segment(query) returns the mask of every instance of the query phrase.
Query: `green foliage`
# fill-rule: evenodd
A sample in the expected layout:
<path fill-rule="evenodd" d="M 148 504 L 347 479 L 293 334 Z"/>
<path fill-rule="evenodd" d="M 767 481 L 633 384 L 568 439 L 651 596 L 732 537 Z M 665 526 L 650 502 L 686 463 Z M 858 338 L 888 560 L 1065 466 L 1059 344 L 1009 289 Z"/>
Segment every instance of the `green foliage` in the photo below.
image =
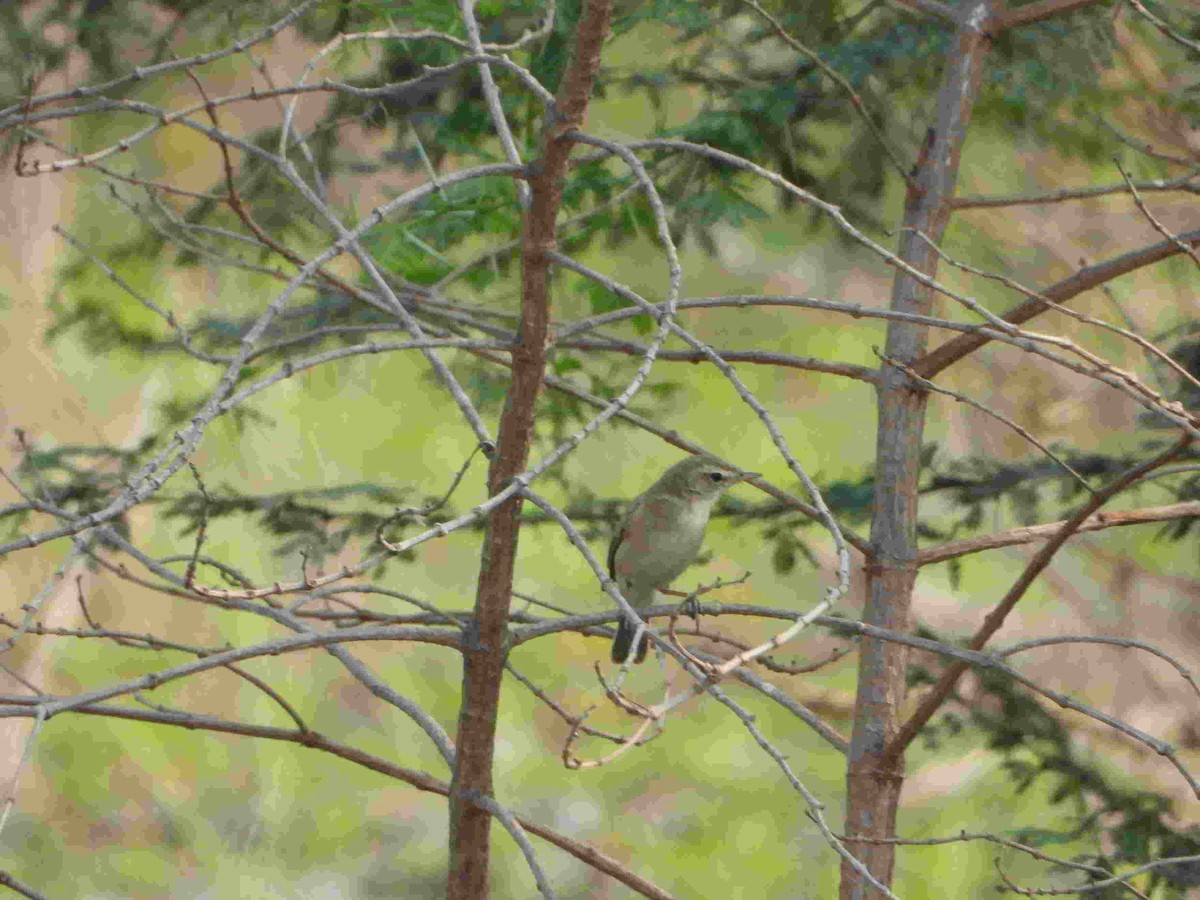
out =
<path fill-rule="evenodd" d="M 980 528 L 992 510 L 1007 507 L 1019 524 L 1030 525 L 1054 515 L 1060 517 L 1085 493 L 1084 485 L 1051 459 L 1039 457 L 1024 463 L 1007 463 L 989 458 L 962 458 L 928 471 L 922 493 L 945 495 L 953 511 L 952 525 L 938 533 L 943 539 Z M 1147 453 L 1166 448 L 1165 441 L 1147 438 L 1137 452 L 1106 454 L 1057 448 L 1058 455 L 1083 478 L 1102 484 L 1144 460 Z M 1171 488 L 1180 503 L 1194 494 L 1196 478 L 1190 478 Z M 1200 459 L 1200 454 L 1192 447 L 1181 456 L 1182 461 Z M 1190 520 L 1182 519 L 1171 527 L 1176 528 Z M 1048 512 L 1047 504 L 1052 504 L 1057 508 Z"/>
<path fill-rule="evenodd" d="M 77 516 L 95 511 L 110 503 L 138 469 L 154 438 L 146 438 L 134 447 L 126 449 L 108 446 L 63 445 L 51 448 L 38 447 L 29 442 L 24 432 L 18 429 L 15 434 L 24 452 L 16 469 L 16 476 L 37 486 L 38 499 Z M 0 507 L 0 524 L 4 534 L 16 536 L 34 512 L 34 506 L 28 502 L 19 502 Z M 123 536 L 129 536 L 128 519 L 120 517 L 112 525 Z"/>
<path fill-rule="evenodd" d="M 530 70 L 538 80 L 552 92 L 556 93 L 570 54 L 570 46 L 582 9 L 582 0 L 564 0 L 556 5 L 556 14 L 552 32 L 532 59 Z"/>
<path fill-rule="evenodd" d="M 153 351 L 166 351 L 175 347 L 175 342 L 165 340 L 161 330 L 152 326 L 142 317 L 131 315 L 131 306 L 120 307 L 112 303 L 111 298 L 89 293 L 81 293 L 68 305 L 47 330 L 47 337 L 52 340 L 68 330 L 76 329 L 84 345 L 93 352 L 100 353 L 122 350 L 137 354 Z"/>
<path fill-rule="evenodd" d="M 1200 855 L 1200 829 L 1180 826 L 1167 797 L 1132 786 L 1103 756 L 1088 752 L 1062 720 L 1050 714 L 1039 700 L 1001 671 L 975 669 L 978 688 L 968 700 L 956 695 L 958 707 L 966 709 L 970 728 L 982 738 L 989 750 L 999 753 L 1017 794 L 1027 793 L 1035 785 L 1048 786 L 1051 805 L 1065 807 L 1077 825 L 1069 831 L 1034 828 L 1020 829 L 1005 835 L 1016 841 L 1054 854 L 1057 845 L 1088 842 L 1094 849 L 1071 860 L 1118 873 L 1165 857 Z M 1188 886 L 1196 883 L 1196 867 L 1190 864 L 1154 869 L 1144 886 L 1148 896 L 1182 898 Z M 952 713 L 925 730 L 925 738 L 935 744 L 961 731 L 965 724 L 961 716 Z M 922 666 L 911 666 L 909 684 L 931 683 L 933 675 Z M 1094 892 L 1090 895 L 1116 899 L 1127 895 L 1119 886 Z M 1103 879 L 1096 873 L 1074 873 L 1073 881 L 1094 883 Z M 939 637 L 925 628 L 922 636 Z"/>
<path fill-rule="evenodd" d="M 189 421 L 205 399 L 198 395 L 189 396 L 178 395 L 164 400 L 158 406 L 157 411 L 165 428 L 177 429 Z M 243 432 L 247 425 L 254 423 L 266 425 L 272 424 L 271 418 L 259 412 L 247 404 L 240 404 L 226 413 L 228 424 L 237 432 Z"/>
<path fill-rule="evenodd" d="M 772 554 L 772 565 L 775 572 L 780 575 L 788 574 L 794 569 L 799 557 L 802 557 L 811 569 L 819 569 L 819 563 L 815 553 L 806 542 L 797 538 L 792 529 L 780 524 L 763 530 L 763 537 L 771 541 L 773 545 Z"/>
<path fill-rule="evenodd" d="M 847 93 L 813 62 L 812 53 L 836 70 L 860 97 L 882 138 L 905 159 L 916 153 L 909 111 L 919 109 L 936 85 L 937 70 L 927 64 L 948 50 L 945 25 L 885 5 L 857 6 L 812 2 L 772 6 L 783 29 L 810 50 L 800 54 L 750 8 L 718 2 L 618 4 L 615 34 L 666 40 L 672 52 L 638 56 L 634 65 L 611 63 L 602 80 L 609 90 L 647 101 L 657 112 L 658 132 L 736 152 L 820 193 L 863 222 L 882 225 L 879 203 L 898 173 L 888 171 L 886 155 Z M 334 93 L 326 118 L 306 138 L 326 179 L 361 171 L 444 169 L 502 158 L 473 68 L 438 70 L 459 58 L 458 49 L 442 41 L 384 42 L 376 55 L 352 44 L 330 57 L 327 64 L 340 79 L 360 87 L 397 86 L 369 99 Z M 1092 159 L 1111 150 L 1111 141 L 1096 142 L 1094 120 L 1128 95 L 1082 73 L 1107 64 L 1113 52 L 1109 20 L 1102 9 L 1089 9 L 1000 36 L 976 120 L 1025 131 L 1065 154 Z M 511 281 L 515 256 L 509 249 L 487 255 L 485 247 L 508 247 L 520 234 L 511 181 L 493 179 L 446 187 L 370 232 L 370 248 L 394 276 L 412 285 L 431 285 L 460 269 L 463 287 L 493 291 Z M 695 158 L 667 163 L 651 154 L 647 163 L 670 202 L 673 233 L 715 253 L 717 228 L 745 229 L 767 216 L 766 198 L 733 172 Z M 623 168 L 602 160 L 574 171 L 564 186 L 564 206 L 576 217 L 563 236 L 563 248 L 578 253 L 601 237 L 611 249 L 644 239 L 653 226 L 650 208 Z M 241 158 L 234 184 L 259 225 L 282 243 L 298 247 L 325 242 L 325 227 L 290 186 L 255 157 Z M 299 27 L 312 40 L 325 42 L 341 30 L 431 28 L 463 36 L 454 5 L 440 3 L 330 2 L 301 17 Z M 99 351 L 119 347 L 163 353 L 179 346 L 160 324 L 129 319 L 106 294 L 68 290 L 51 334 L 78 327 L 88 345 Z M 581 3 L 560 2 L 550 36 L 513 54 L 552 90 L 557 86 Z M 268 13 L 217 0 L 177 4 L 186 19 L 203 17 L 209 40 L 271 20 Z M 534 153 L 543 115 L 510 73 L 497 69 L 506 113 L 526 157 Z M 540 22 L 542 6 L 526 2 L 480 9 L 484 41 L 510 41 Z M 243 225 L 220 198 L 228 187 L 219 182 L 179 213 L 183 222 L 238 229 Z M 336 126 L 347 120 L 388 135 L 391 144 L 381 154 L 344 146 Z M 148 228 L 112 253 L 112 259 L 167 250 L 165 231 Z M 234 346 L 235 318 L 210 317 L 196 333 L 215 348 Z M 99 36 L 84 48 L 99 71 L 111 65 L 103 14 L 87 26 Z M 357 303 L 338 312 L 342 324 L 361 326 L 379 321 L 379 312 Z M 25 28 L 9 36 L 50 65 L 55 57 Z M 251 136 L 255 144 L 273 152 L 280 136 L 273 126 Z M 616 307 L 617 300 L 589 286 L 587 296 L 597 311 Z M 188 265 L 208 262 L 189 245 L 181 245 L 176 260 Z M 644 334 L 653 326 L 640 316 L 625 326 Z M 82 262 L 68 275 L 68 289 L 89 267 Z M 69 15 L 72 4 L 62 4 L 46 15 Z M 781 194 L 775 199 L 788 209 L 795 198 Z M 1032 511 L 1036 498 L 1028 494 L 1020 500 Z"/>
<path fill-rule="evenodd" d="M 922 496 L 941 499 L 941 503 L 922 506 L 929 511 L 917 524 L 918 537 L 940 543 L 978 532 L 999 514 L 1024 525 L 1065 518 L 1073 512 L 1087 490 L 1082 484 L 1053 461 L 1040 456 L 1025 462 L 1003 462 L 987 456 L 940 460 L 931 444 L 924 454 L 923 477 L 919 490 Z M 719 505 L 716 514 L 767 523 L 760 534 L 772 550 L 772 563 L 777 574 L 792 572 L 800 556 L 816 568 L 815 552 L 804 536 L 820 529 L 813 519 L 794 513 L 778 502 L 748 507 L 729 500 Z M 1058 448 L 1058 455 L 1091 484 L 1099 486 L 1144 460 L 1147 455 L 1167 446 L 1160 439 L 1148 437 L 1136 452 L 1107 454 Z M 872 475 L 850 480 L 820 480 L 825 501 L 838 522 L 855 527 L 865 526 L 871 518 L 874 489 Z M 1174 503 L 1200 498 L 1200 473 L 1183 472 L 1184 477 L 1158 483 L 1172 492 Z M 1194 516 L 1170 521 L 1157 534 L 1160 540 L 1179 541 L 1190 533 L 1200 519 Z M 1180 456 L 1180 465 L 1195 465 L 1200 458 L 1200 450 L 1192 446 Z M 958 585 L 964 561 L 955 559 L 949 562 L 952 585 Z"/>
<path fill-rule="evenodd" d="M 952 37 L 945 25 L 888 3 L 767 2 L 785 30 L 842 75 L 866 110 L 871 129 L 847 92 L 743 3 L 619 2 L 612 57 L 606 54 L 602 93 L 614 103 L 649 110 L 654 132 L 736 152 L 839 205 L 860 225 L 885 225 L 885 200 L 901 186 L 884 145 L 905 162 L 914 159 Z M 370 51 L 350 44 L 331 56 L 321 76 L 366 88 L 390 87 L 372 98 L 336 94 L 304 137 L 314 163 L 294 148 L 290 158 L 312 185 L 316 163 L 339 215 L 367 214 L 356 202 L 339 205 L 356 176 L 369 172 L 401 191 L 412 173 L 447 172 L 503 158 L 473 66 L 440 71 L 462 54 L 444 41 L 389 41 Z M 985 674 L 968 713 L 945 716 L 926 736 L 930 742 L 970 732 L 1001 756 L 1016 793 L 1053 782 L 1052 804 L 1076 810 L 1077 830 L 1027 829 L 1017 839 L 1047 848 L 1087 837 L 1097 848 L 1090 861 L 1125 868 L 1159 855 L 1196 852 L 1200 835 L 1173 825 L 1163 798 L 1127 787 L 1102 763 L 1078 751 L 1064 727 L 1008 682 Z M 486 308 L 489 338 L 511 336 L 518 293 L 520 219 L 511 178 L 447 185 L 374 227 L 365 240 L 403 304 L 431 335 L 474 335 L 453 310 Z M 1094 124 L 1112 120 L 1136 90 L 1105 77 L 1114 53 L 1111 10 L 1097 7 L 998 37 L 975 126 L 1084 162 L 1103 160 L 1123 147 L 1120 133 Z M 62 0 L 43 4 L 0 4 L 0 92 L 15 102 L 28 90 L 29 75 L 63 67 L 67 46 L 47 39 L 57 29 L 74 36 L 92 82 L 129 71 L 128 44 L 137 43 L 141 65 L 168 58 L 183 37 L 205 49 L 264 26 L 287 7 L 216 0 L 181 0 L 141 6 Z M 414 492 L 355 477 L 313 488 L 253 493 L 234 484 L 156 493 L 147 504 L 175 537 L 188 538 L 206 529 L 259 536 L 260 554 L 321 563 L 355 546 L 408 533 L 416 517 L 395 512 Z M 923 460 L 921 490 L 933 512 L 917 526 L 921 538 L 941 540 L 977 532 L 993 515 L 1027 523 L 1064 515 L 1085 495 L 1081 484 L 1050 460 L 940 459 L 930 447 Z M 98 290 L 91 260 L 67 265 L 50 337 L 76 336 L 88 352 L 130 359 L 170 354 L 180 367 L 153 402 L 160 434 L 186 424 L 207 397 L 191 376 L 220 377 L 189 355 L 169 324 L 114 289 Z M 158 263 L 239 268 L 277 289 L 273 269 L 290 278 L 296 267 L 276 254 L 213 238 L 219 254 L 177 239 L 175 220 L 209 229 L 247 230 L 228 202 L 224 172 L 216 168 L 206 196 L 143 199 L 136 189 L 122 184 L 135 232 L 104 220 L 103 257 L 112 266 L 142 265 L 153 297 Z M 708 161 L 647 151 L 642 156 L 667 205 L 673 236 L 715 254 L 723 228 L 745 231 L 797 202 Z M 561 248 L 575 254 L 597 247 L 635 271 L 656 228 L 651 206 L 622 164 L 602 159 L 575 165 L 563 186 Z M 323 282 L 286 306 L 261 336 L 262 354 L 236 374 L 234 390 L 303 356 L 404 332 L 398 318 Z M 109 504 L 149 455 L 150 439 L 134 447 L 28 447 L 16 475 L 38 486 L 38 496 L 78 516 Z M 236 152 L 234 187 L 259 227 L 307 261 L 327 247 L 333 234 L 298 190 L 255 156 Z M 326 0 L 298 21 L 302 35 L 319 45 L 351 30 L 433 28 L 464 37 L 454 3 Z M 221 290 L 219 304 L 185 298 L 191 345 L 208 353 L 232 355 L 262 314 L 261 283 L 253 291 Z M 814 524 L 781 504 L 748 505 L 729 500 L 718 515 L 755 523 L 778 575 L 817 564 Z M 617 397 L 637 361 L 557 347 L 551 352 L 550 371 L 602 399 Z M 547 475 L 588 538 L 604 540 L 621 506 L 569 465 Z M 552 34 L 509 54 L 553 92 L 564 70 L 581 0 L 559 0 Z M 447 352 L 445 357 L 474 403 L 494 422 L 509 391 L 505 370 L 477 357 Z M 534 159 L 546 114 L 510 72 L 496 68 L 504 109 L 524 158 Z M 593 405 L 551 390 L 539 397 L 537 451 L 562 441 L 595 413 Z M 869 476 L 819 480 L 835 516 L 856 528 L 870 522 L 875 486 Z M 628 306 L 620 295 L 561 271 L 554 282 L 555 311 L 601 314 Z M 484 42 L 510 42 L 541 21 L 540 3 L 480 3 Z M 1103 483 L 1161 443 L 1148 428 L 1139 452 L 1057 450 L 1091 484 Z M 682 383 L 657 377 L 636 396 L 633 410 L 660 415 L 678 411 Z M 1157 98 L 1163 117 L 1200 115 L 1193 86 Z M 642 314 L 609 328 L 601 337 L 644 338 L 654 322 Z M 251 403 L 236 406 L 229 421 L 243 432 L 250 423 L 281 425 Z M 34 515 L 32 503 L 0 507 L 0 523 L 13 535 Z M 1200 498 L 1200 475 L 1158 482 L 1180 500 Z M 1180 334 L 1177 358 L 1200 375 L 1200 340 Z M 1173 890 L 1191 875 L 1180 868 L 1151 875 L 1154 887 Z M 250 135 L 254 146 L 275 153 L 281 132 L 272 125 Z M 459 497 L 424 517 L 424 524 L 445 521 L 471 502 Z M 1181 541 L 1200 518 L 1164 525 L 1158 537 Z M 422 395 L 435 376 L 427 372 L 396 388 Z M 320 843 L 317 825 L 308 820 L 297 855 Z M 358 806 L 334 824 L 347 834 L 360 822 Z M 95 783 L 65 785 L 93 804 Z M 379 871 L 369 886 L 392 891 L 391 872 Z M 218 577 L 241 584 L 244 576 L 225 566 Z M 118 93 L 136 98 L 143 87 L 134 80 Z M 1178 396 L 1194 407 L 1196 394 L 1183 384 Z M 237 809 L 247 822 L 263 827 L 253 813 Z M 914 684 L 934 675 L 914 667 Z M 529 511 L 530 526 L 547 521 Z"/>
<path fill-rule="evenodd" d="M 266 495 L 248 495 L 237 490 L 208 491 L 207 496 L 196 492 L 166 502 L 161 513 L 166 519 L 180 521 L 180 535 L 195 534 L 203 524 L 240 518 L 239 526 L 272 536 L 275 544 L 272 554 L 280 558 L 293 558 L 298 555 L 318 564 L 342 551 L 354 540 L 373 542 L 377 533 L 393 519 L 396 508 L 406 497 L 406 492 L 367 482 L 327 488 L 298 490 Z M 389 529 L 385 536 L 394 539 L 396 529 Z M 441 521 L 435 516 L 429 521 Z"/>

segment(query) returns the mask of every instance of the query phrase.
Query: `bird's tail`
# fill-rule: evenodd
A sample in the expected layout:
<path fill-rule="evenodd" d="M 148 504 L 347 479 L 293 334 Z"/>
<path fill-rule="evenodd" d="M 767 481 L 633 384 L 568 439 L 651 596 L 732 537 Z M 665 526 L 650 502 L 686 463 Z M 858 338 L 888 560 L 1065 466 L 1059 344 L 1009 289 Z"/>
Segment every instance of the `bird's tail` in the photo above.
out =
<path fill-rule="evenodd" d="M 637 627 L 622 617 L 618 624 L 617 632 L 611 648 L 611 658 L 614 663 L 624 663 L 628 657 L 631 650 Z M 640 663 L 646 658 L 649 645 L 649 637 L 644 631 L 633 662 Z"/>

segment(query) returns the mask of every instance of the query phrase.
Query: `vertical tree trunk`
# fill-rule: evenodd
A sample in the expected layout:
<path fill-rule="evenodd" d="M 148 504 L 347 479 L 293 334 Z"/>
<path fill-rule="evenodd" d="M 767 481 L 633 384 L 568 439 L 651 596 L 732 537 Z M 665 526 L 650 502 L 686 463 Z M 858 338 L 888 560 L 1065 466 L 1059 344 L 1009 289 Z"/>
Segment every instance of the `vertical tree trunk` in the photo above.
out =
<path fill-rule="evenodd" d="M 611 10 L 610 0 L 589 0 L 579 23 L 574 55 L 563 76 L 555 110 L 550 111 L 540 160 L 530 167 L 531 202 L 525 218 L 522 257 L 522 315 L 517 344 L 513 349 L 512 382 L 500 423 L 497 450 L 488 475 L 489 494 L 495 494 L 526 468 L 535 425 L 535 403 L 543 382 L 549 315 L 549 253 L 556 248 L 555 220 L 561 203 L 562 183 L 572 145 L 568 134 L 582 124 L 599 66 L 600 50 L 610 28 Z M 510 604 L 522 499 L 519 495 L 499 506 L 491 515 L 485 535 L 473 622 L 463 641 L 464 670 L 450 803 L 450 854 L 447 889 L 447 900 L 480 900 L 489 896 L 490 815 L 472 802 L 472 797 L 492 794 L 492 764 Z"/>
<path fill-rule="evenodd" d="M 874 505 L 871 536 L 873 559 L 867 570 L 868 589 L 863 618 L 867 623 L 899 631 L 908 631 L 915 572 L 918 470 L 927 394 L 907 386 L 905 374 L 884 363 L 878 388 L 878 422 Z M 948 61 L 938 96 L 937 117 L 916 164 L 908 194 L 898 256 L 918 271 L 936 277 L 938 258 L 925 238 L 940 242 L 949 216 L 961 151 L 989 47 L 988 24 L 993 14 L 993 0 L 982 0 L 963 10 L 952 57 Z M 846 835 L 887 838 L 895 834 L 896 811 L 903 780 L 903 760 L 891 767 L 881 765 L 883 752 L 898 728 L 898 717 L 905 694 L 906 650 L 895 643 L 862 639 L 859 678 L 847 780 Z M 888 329 L 886 355 L 909 364 L 926 350 L 927 329 L 911 323 L 892 322 Z M 933 292 L 911 276 L 898 271 L 894 282 L 891 309 L 929 315 Z M 895 845 L 850 842 L 849 847 L 882 883 L 891 884 Z M 842 863 L 841 900 L 861 900 L 881 896 L 846 863 Z"/>

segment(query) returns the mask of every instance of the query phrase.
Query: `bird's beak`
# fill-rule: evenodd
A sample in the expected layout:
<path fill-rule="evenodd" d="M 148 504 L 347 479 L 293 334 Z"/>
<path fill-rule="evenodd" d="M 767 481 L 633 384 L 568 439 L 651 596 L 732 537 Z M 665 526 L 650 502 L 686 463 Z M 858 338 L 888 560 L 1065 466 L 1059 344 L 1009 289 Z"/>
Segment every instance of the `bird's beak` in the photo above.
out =
<path fill-rule="evenodd" d="M 760 476 L 761 473 L 753 472 L 747 472 L 744 471 L 736 473 L 735 480 L 739 482 L 751 480 Z"/>

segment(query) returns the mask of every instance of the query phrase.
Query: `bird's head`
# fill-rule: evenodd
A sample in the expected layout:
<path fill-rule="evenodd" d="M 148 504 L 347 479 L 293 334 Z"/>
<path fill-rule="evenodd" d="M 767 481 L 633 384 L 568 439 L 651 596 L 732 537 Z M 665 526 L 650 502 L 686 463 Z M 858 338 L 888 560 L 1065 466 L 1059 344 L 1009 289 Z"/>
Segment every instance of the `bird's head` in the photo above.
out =
<path fill-rule="evenodd" d="M 654 487 L 659 492 L 688 499 L 707 499 L 714 500 L 734 484 L 755 477 L 757 473 L 741 471 L 706 455 L 697 455 L 685 459 L 675 464 L 664 473 Z"/>

